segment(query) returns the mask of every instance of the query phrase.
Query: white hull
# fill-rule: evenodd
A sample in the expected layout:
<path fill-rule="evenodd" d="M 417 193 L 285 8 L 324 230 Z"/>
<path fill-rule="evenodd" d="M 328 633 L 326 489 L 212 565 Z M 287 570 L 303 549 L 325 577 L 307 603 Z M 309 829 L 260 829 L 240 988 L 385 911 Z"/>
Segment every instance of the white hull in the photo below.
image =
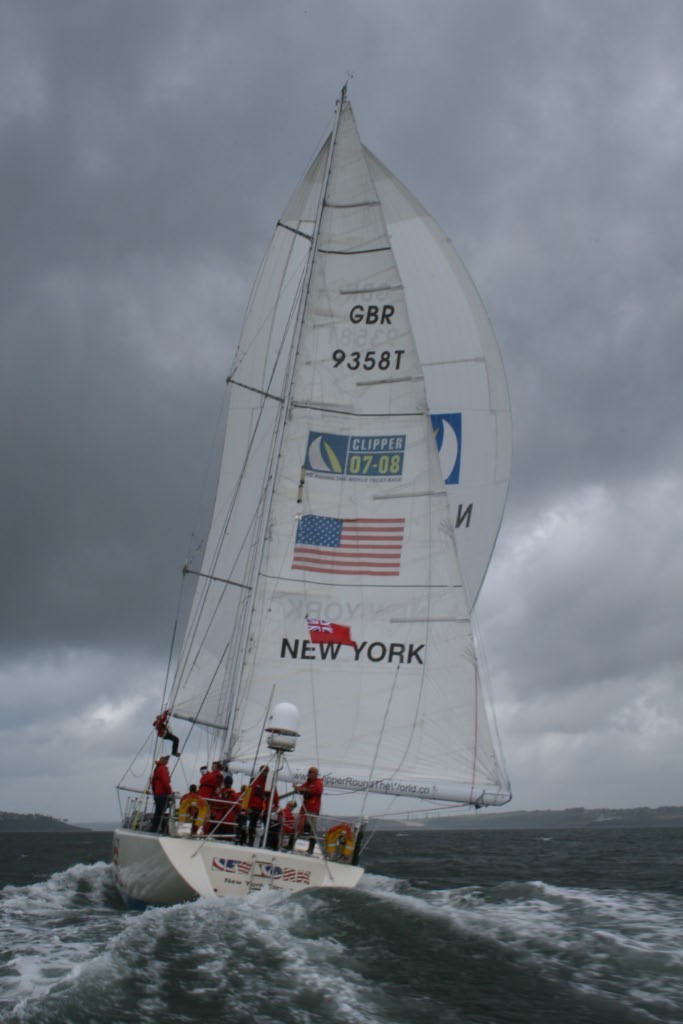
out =
<path fill-rule="evenodd" d="M 310 856 L 304 853 L 279 851 L 238 845 L 218 839 L 178 837 L 129 830 L 121 828 L 114 833 L 113 861 L 116 883 L 125 901 L 132 907 L 172 905 L 201 897 L 216 898 L 245 896 L 265 887 L 294 893 L 316 888 L 355 888 L 364 873 L 361 867 L 324 859 L 317 852 Z"/>

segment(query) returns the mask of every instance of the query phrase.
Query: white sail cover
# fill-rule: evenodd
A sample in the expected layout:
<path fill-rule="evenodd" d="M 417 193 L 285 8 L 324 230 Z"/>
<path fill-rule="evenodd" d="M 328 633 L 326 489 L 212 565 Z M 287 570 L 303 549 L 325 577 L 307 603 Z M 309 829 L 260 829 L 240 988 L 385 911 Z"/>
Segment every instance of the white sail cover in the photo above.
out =
<path fill-rule="evenodd" d="M 225 449 L 215 510 L 176 679 L 174 714 L 228 730 L 226 748 L 232 761 L 252 763 L 263 742 L 263 726 L 272 702 L 289 701 L 300 709 L 301 730 L 292 771 L 319 764 L 327 788 L 373 790 L 394 795 L 489 804 L 509 800 L 508 784 L 498 762 L 478 674 L 468 611 L 486 570 L 502 513 L 510 465 L 510 418 L 502 364 L 486 316 L 467 274 L 439 229 L 406 190 L 360 143 L 349 104 L 343 98 L 335 133 L 322 149 L 280 221 L 251 300 L 233 370 Z"/>

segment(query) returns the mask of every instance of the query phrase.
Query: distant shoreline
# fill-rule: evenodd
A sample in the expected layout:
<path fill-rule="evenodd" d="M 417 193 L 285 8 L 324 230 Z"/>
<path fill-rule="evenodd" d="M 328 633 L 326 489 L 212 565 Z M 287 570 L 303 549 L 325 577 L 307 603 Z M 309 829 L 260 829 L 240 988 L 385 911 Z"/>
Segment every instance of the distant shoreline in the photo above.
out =
<path fill-rule="evenodd" d="M 551 810 L 490 812 L 474 811 L 464 814 L 423 818 L 416 817 L 406 822 L 384 820 L 380 828 L 394 830 L 408 827 L 429 830 L 527 830 L 619 828 L 683 827 L 683 806 L 667 806 L 655 808 L 644 807 L 623 809 L 596 808 L 590 809 L 579 807 L 556 811 Z"/>
<path fill-rule="evenodd" d="M 642 807 L 625 809 L 587 808 L 580 807 L 561 810 L 483 812 L 475 811 L 463 814 L 423 818 L 416 816 L 407 820 L 378 819 L 373 822 L 373 827 L 390 831 L 401 831 L 407 828 L 444 831 L 457 830 L 512 830 L 525 829 L 538 830 L 590 828 L 646 828 L 683 827 L 683 806 L 667 806 L 655 808 Z M 23 814 L 0 811 L 0 832 L 77 832 L 112 831 L 117 827 L 115 823 L 101 822 L 78 824 L 40 814 Z"/>
<path fill-rule="evenodd" d="M 93 830 L 85 826 L 74 825 L 63 820 L 40 814 L 23 814 L 0 811 L 0 833 L 19 832 L 87 832 Z"/>

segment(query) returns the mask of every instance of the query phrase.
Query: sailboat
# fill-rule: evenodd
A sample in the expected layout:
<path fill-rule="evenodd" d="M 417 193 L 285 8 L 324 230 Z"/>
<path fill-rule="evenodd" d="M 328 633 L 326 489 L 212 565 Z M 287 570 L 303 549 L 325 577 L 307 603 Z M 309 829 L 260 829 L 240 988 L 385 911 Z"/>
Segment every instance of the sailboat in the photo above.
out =
<path fill-rule="evenodd" d="M 127 773 L 118 787 L 123 820 L 114 837 L 114 872 L 119 889 L 130 906 L 167 905 L 200 897 L 243 896 L 266 887 L 294 893 L 314 888 L 354 888 L 363 876 L 362 852 L 377 817 L 436 807 L 503 805 L 511 793 L 475 649 L 471 613 L 495 543 L 506 498 L 511 458 L 511 412 L 500 353 L 481 301 L 461 261 L 439 227 L 395 176 L 361 143 L 345 86 L 337 100 L 333 127 L 279 220 L 253 290 L 230 375 L 225 441 L 212 518 L 199 564 L 183 569 L 196 587 L 164 702 L 175 730 L 187 733 L 173 772 L 174 791 L 154 821 L 148 767 Z M 231 799 L 205 798 L 176 781 L 194 755 L 234 779 Z M 295 825 L 286 844 L 276 831 L 285 798 L 295 801 Z M 313 807 L 306 786 L 314 766 L 323 784 L 322 807 Z M 261 811 L 252 812 L 253 786 L 263 768 Z M 152 759 L 159 761 L 166 740 L 155 737 Z"/>

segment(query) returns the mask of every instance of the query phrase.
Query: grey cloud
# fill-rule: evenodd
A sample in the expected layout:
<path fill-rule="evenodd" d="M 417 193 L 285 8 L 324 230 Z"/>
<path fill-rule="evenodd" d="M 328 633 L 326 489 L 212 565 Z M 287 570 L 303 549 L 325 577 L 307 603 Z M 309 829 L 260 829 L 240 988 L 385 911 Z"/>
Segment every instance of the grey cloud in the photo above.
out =
<path fill-rule="evenodd" d="M 638 742 L 637 708 L 660 708 L 652 726 L 670 768 L 675 741 L 660 723 L 682 721 L 673 683 L 680 671 L 681 454 L 683 449 L 679 196 L 683 130 L 682 27 L 678 2 L 663 0 L 656 8 L 613 2 L 451 4 L 353 3 L 341 22 L 331 4 L 258 5 L 176 0 L 78 0 L 5 3 L 0 14 L 0 186 L 3 228 L 0 249 L 0 463 L 3 475 L 0 664 L 27 689 L 28 705 L 11 702 L 24 742 L 44 741 L 54 723 L 66 731 L 79 708 L 110 700 L 114 709 L 96 728 L 113 761 L 129 730 L 142 740 L 167 654 L 183 559 L 202 515 L 198 498 L 241 315 L 274 223 L 325 132 L 346 71 L 363 140 L 413 190 L 453 239 L 487 304 L 503 351 L 513 405 L 515 452 L 507 514 L 479 611 L 519 807 L 554 797 L 537 779 L 556 779 L 555 803 L 591 804 L 587 765 L 598 771 Z M 656 748 L 642 746 L 621 802 L 659 800 Z M 93 756 L 74 725 L 71 769 Z M 93 661 L 94 679 L 67 659 L 74 651 Z M 553 746 L 552 723 L 562 732 L 563 700 L 568 738 Z M 568 520 L 545 538 L 550 516 Z M 40 665 L 63 657 L 48 679 Z M 24 807 L 36 789 L 16 792 Z"/>

